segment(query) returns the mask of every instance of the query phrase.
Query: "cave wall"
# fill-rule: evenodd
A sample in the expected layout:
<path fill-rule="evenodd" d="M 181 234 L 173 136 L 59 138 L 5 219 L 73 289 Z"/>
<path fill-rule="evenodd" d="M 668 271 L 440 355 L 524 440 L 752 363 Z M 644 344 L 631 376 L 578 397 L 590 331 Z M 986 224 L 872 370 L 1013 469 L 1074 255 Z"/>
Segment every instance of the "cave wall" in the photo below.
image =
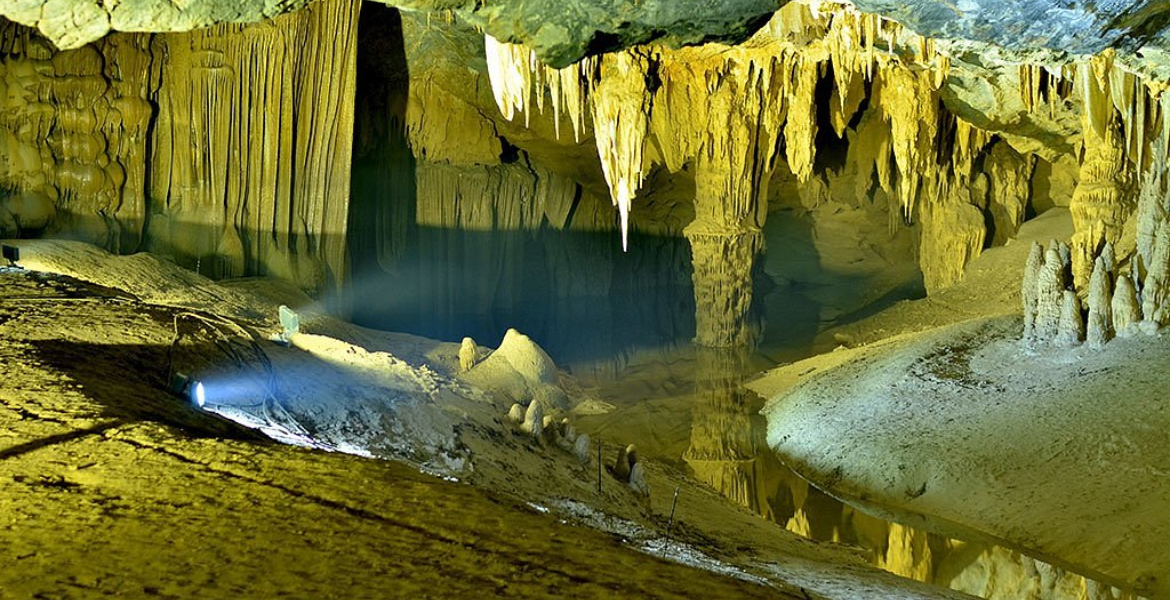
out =
<path fill-rule="evenodd" d="M 20 223 L 28 205 L 52 203 L 56 216 L 44 233 L 87 240 L 119 253 L 146 250 L 168 255 L 208 276 L 272 275 L 289 279 L 312 291 L 338 285 L 347 273 L 345 243 L 348 206 L 358 3 L 323 0 L 304 9 L 257 25 L 223 25 L 193 32 L 167 35 L 115 34 L 76 50 L 58 51 L 25 28 L 6 22 L 0 30 L 0 60 L 5 108 L 0 129 L 0 186 L 5 190 L 0 222 L 9 236 L 31 228 Z"/>
<path fill-rule="evenodd" d="M 838 6 L 786 5 L 744 45 L 640 46 L 592 57 L 560 70 L 544 66 L 529 47 L 500 42 L 453 18 L 415 14 L 399 21 L 396 42 L 377 31 L 368 42 L 370 55 L 396 54 L 397 65 L 365 63 L 362 74 L 385 70 L 376 84 L 357 94 L 357 2 L 322 2 L 265 23 L 163 35 L 117 34 L 73 51 L 57 52 L 28 30 L 6 23 L 0 45 L 4 74 L 0 227 L 74 236 L 120 251 L 155 250 L 212 276 L 274 274 L 316 291 L 345 279 L 350 255 L 369 268 L 392 274 L 424 231 L 588 232 L 592 241 L 578 249 L 602 270 L 618 261 L 611 237 L 644 236 L 637 251 L 681 257 L 657 248 L 687 239 L 699 342 L 713 346 L 752 343 L 760 327 L 751 312 L 768 213 L 779 205 L 813 211 L 829 201 L 887 216 L 891 231 L 912 230 L 925 287 L 931 292 L 948 287 L 986 246 L 1007 242 L 1026 217 L 1050 206 L 1069 206 L 1077 224 L 1072 257 L 1077 284 L 1083 285 L 1093 258 L 1106 241 L 1126 252 L 1139 171 L 1149 166 L 1166 98 L 1159 85 L 1117 63 L 1109 52 L 1085 61 L 1025 55 L 921 37 L 885 18 Z M 544 253 L 546 273 L 566 273 L 569 260 L 543 243 L 540 250 L 505 248 L 480 275 L 501 283 L 496 292 L 471 296 L 473 305 L 504 305 L 526 281 L 505 265 Z M 586 278 L 554 275 L 553 296 L 579 293 Z M 786 200 L 775 202 L 769 186 L 788 178 L 795 182 Z M 354 95 L 368 126 L 354 128 Z M 449 244 L 433 234 L 427 243 Z"/>

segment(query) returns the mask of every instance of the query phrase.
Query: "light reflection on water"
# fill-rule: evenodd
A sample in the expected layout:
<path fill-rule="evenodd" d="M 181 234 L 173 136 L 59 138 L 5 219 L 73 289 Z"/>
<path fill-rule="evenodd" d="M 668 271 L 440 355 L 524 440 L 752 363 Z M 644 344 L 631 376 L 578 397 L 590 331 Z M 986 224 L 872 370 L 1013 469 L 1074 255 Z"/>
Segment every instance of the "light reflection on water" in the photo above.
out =
<path fill-rule="evenodd" d="M 766 400 L 742 385 L 746 379 L 759 372 L 767 360 L 747 349 L 717 349 L 688 346 L 668 356 L 659 355 L 645 361 L 638 361 L 612 381 L 594 383 L 601 398 L 617 407 L 610 414 L 581 418 L 581 427 L 590 433 L 625 443 L 632 440 L 645 455 L 672 462 L 683 461 L 696 479 L 710 486 L 724 496 L 799 535 L 820 541 L 845 544 L 862 549 L 872 564 L 895 574 L 990 599 L 1025 598 L 1045 600 L 1096 598 L 1088 593 L 1095 583 L 1002 547 L 951 539 L 868 515 L 818 490 L 786 466 L 766 445 L 766 420 L 759 412 Z M 1120 599 L 1136 598 L 1128 593 L 1109 596 Z"/>

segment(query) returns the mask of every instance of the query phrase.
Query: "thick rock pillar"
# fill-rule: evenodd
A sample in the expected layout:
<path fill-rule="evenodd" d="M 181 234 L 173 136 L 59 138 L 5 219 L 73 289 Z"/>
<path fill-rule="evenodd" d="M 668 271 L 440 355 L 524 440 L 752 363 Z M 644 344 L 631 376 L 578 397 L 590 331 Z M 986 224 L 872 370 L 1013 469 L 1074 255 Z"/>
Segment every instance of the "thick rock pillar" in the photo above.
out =
<path fill-rule="evenodd" d="M 750 346 L 756 342 L 762 329 L 761 324 L 752 314 L 753 288 L 753 272 L 756 262 L 764 247 L 764 239 L 760 228 L 739 229 L 697 220 L 685 229 L 684 233 L 691 246 L 693 266 L 693 280 L 696 305 L 696 343 L 702 346 L 717 347 Z"/>
<path fill-rule="evenodd" d="M 1108 72 L 1110 66 L 1108 56 L 1097 56 L 1077 75 L 1084 81 L 1086 109 L 1082 119 L 1084 135 L 1084 154 L 1080 167 L 1079 182 L 1074 192 L 1069 206 L 1075 230 L 1071 240 L 1072 271 L 1077 289 L 1083 289 L 1087 286 L 1095 258 L 1107 242 L 1117 246 L 1125 223 L 1136 207 L 1132 167 L 1125 154 L 1125 144 L 1110 96 L 1109 77 L 1095 75 L 1097 71 Z"/>

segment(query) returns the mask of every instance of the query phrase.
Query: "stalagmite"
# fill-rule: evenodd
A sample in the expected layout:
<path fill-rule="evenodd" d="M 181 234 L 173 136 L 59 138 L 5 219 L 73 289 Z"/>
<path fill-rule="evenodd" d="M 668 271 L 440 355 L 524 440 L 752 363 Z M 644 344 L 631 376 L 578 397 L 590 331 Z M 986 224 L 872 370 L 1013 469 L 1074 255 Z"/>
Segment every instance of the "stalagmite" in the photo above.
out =
<path fill-rule="evenodd" d="M 1103 347 L 1112 335 L 1111 289 L 1111 279 L 1103 256 L 1099 256 L 1095 261 L 1093 273 L 1090 279 L 1088 298 L 1088 314 L 1086 328 L 1086 343 L 1090 348 L 1099 349 Z"/>
<path fill-rule="evenodd" d="M 1141 319 L 1140 311 L 1134 287 L 1129 277 L 1121 276 L 1117 281 L 1111 304 L 1111 310 L 1113 318 L 1113 329 L 1118 337 L 1128 337 L 1133 334 L 1137 324 Z"/>
<path fill-rule="evenodd" d="M 535 438 L 540 438 L 543 434 L 543 428 L 544 416 L 542 404 L 535 400 L 530 402 L 525 414 L 524 420 L 521 426 L 521 430 Z"/>
<path fill-rule="evenodd" d="M 520 403 L 513 403 L 510 408 L 508 414 L 508 420 L 518 425 L 522 424 L 525 420 L 525 409 Z"/>
<path fill-rule="evenodd" d="M 1169 296 L 1170 292 L 1167 288 L 1166 281 L 1158 274 L 1151 272 L 1147 276 L 1143 284 L 1141 294 L 1141 310 L 1143 323 L 1148 324 L 1155 329 L 1170 322 L 1170 315 L 1167 314 L 1170 307 L 1170 300 Z"/>
<path fill-rule="evenodd" d="M 1037 279 L 1037 308 L 1034 337 L 1038 342 L 1049 342 L 1055 339 L 1058 333 L 1061 315 L 1064 303 L 1063 294 L 1065 290 L 1063 264 L 1057 251 L 1051 248 L 1046 252 L 1044 262 Z"/>
<path fill-rule="evenodd" d="M 1039 294 L 1039 282 L 1040 274 L 1044 266 L 1044 250 L 1038 242 L 1033 241 L 1024 271 L 1021 288 L 1021 296 L 1023 303 L 1024 325 L 1024 339 L 1029 342 L 1035 339 L 1035 328 L 1037 315 Z"/>
<path fill-rule="evenodd" d="M 463 372 L 469 371 L 475 366 L 478 356 L 478 349 L 476 344 L 472 338 L 468 337 L 464 337 L 461 343 L 459 354 L 460 367 Z"/>
<path fill-rule="evenodd" d="M 631 467 L 628 486 L 637 493 L 647 498 L 650 494 L 650 488 L 646 479 L 646 475 L 644 466 L 641 462 L 637 462 Z"/>
<path fill-rule="evenodd" d="M 1056 340 L 1057 345 L 1065 347 L 1073 347 L 1080 344 L 1085 334 L 1085 325 L 1081 312 L 1081 305 L 1076 292 L 1066 289 L 1063 293 L 1063 298 Z"/>
<path fill-rule="evenodd" d="M 1116 260 L 1114 247 L 1112 243 L 1106 242 L 1103 247 L 1100 257 L 1103 261 L 1103 265 L 1105 272 L 1111 275 L 1117 273 L 1116 264 Z"/>
<path fill-rule="evenodd" d="M 1064 241 L 1056 242 L 1054 239 L 1055 246 L 1059 256 L 1062 268 L 1066 270 L 1071 270 L 1072 266 L 1071 249 Z"/>

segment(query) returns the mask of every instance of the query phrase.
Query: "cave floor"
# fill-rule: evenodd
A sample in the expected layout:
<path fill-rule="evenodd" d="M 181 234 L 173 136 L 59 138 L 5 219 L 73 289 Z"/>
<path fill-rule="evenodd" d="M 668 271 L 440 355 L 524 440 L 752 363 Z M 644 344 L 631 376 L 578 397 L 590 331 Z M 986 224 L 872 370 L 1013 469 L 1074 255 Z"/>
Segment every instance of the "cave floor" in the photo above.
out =
<path fill-rule="evenodd" d="M 424 474 L 401 463 L 302 449 L 259 439 L 255 433 L 189 407 L 151 381 L 171 336 L 169 309 L 148 307 L 117 292 L 74 281 L 11 272 L 0 275 L 0 365 L 0 482 L 0 598 L 174 597 L 179 598 L 370 597 L 465 597 L 483 593 L 513 597 L 786 597 L 775 589 L 656 559 L 623 545 L 621 539 L 540 514 L 517 501 Z"/>
<path fill-rule="evenodd" d="M 933 532 L 1014 548 L 1058 566 L 1039 573 L 1025 568 L 1011 577 L 1034 578 L 1045 595 L 1060 581 L 1066 588 L 1060 597 L 1107 597 L 1109 586 L 1117 586 L 1116 597 L 1162 596 L 1170 567 L 1162 547 L 1170 516 L 1164 464 L 1167 460 L 1165 395 L 1160 392 L 1169 360 L 1165 334 L 1112 340 L 1103 351 L 1084 347 L 1027 346 L 1021 340 L 1019 281 L 1031 241 L 1066 239 L 1071 230 L 1067 210 L 1053 210 L 1023 225 L 1019 237 L 1006 246 L 991 249 L 970 265 L 963 281 L 929 298 L 902 304 L 862 322 L 829 333 L 854 345 L 775 369 L 746 384 L 767 399 L 768 443 L 785 461 L 820 488 L 874 513 Z M 1062 569 L 1096 579 L 1092 582 L 1067 577 Z"/>

